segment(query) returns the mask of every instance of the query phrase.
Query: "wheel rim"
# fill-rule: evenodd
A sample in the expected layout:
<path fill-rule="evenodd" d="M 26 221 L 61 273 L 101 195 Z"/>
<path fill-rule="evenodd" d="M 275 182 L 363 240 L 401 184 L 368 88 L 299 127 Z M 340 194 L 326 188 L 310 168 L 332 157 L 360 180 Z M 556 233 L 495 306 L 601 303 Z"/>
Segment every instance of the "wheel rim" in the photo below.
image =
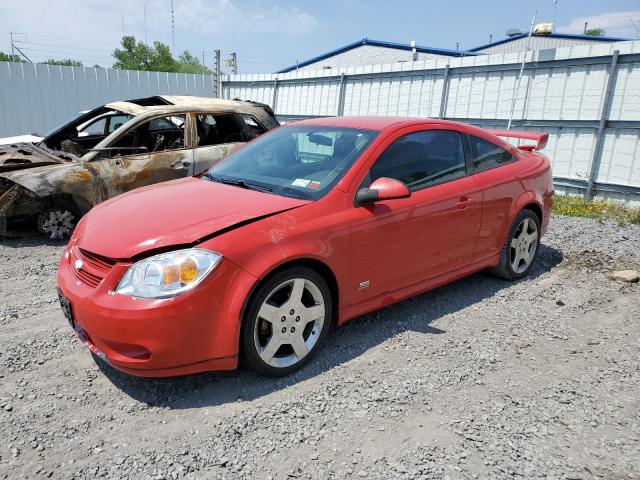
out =
<path fill-rule="evenodd" d="M 317 343 L 323 328 L 325 319 L 325 302 L 321 291 L 317 285 L 308 279 L 300 278 L 296 278 L 283 282 L 271 291 L 261 306 L 258 312 L 254 330 L 254 340 L 257 353 L 264 362 L 273 367 L 284 368 L 298 363 L 310 353 Z"/>
<path fill-rule="evenodd" d="M 53 210 L 48 212 L 42 225 L 42 229 L 45 234 L 49 235 L 51 239 L 62 239 L 70 235 L 73 230 L 73 225 L 74 215 L 67 210 L 62 211 L 60 210 Z"/>
<path fill-rule="evenodd" d="M 518 226 L 511 241 L 510 250 L 510 261 L 513 271 L 517 273 L 522 273 L 527 270 L 534 258 L 538 244 L 538 231 L 536 223 L 531 218 L 525 218 Z"/>

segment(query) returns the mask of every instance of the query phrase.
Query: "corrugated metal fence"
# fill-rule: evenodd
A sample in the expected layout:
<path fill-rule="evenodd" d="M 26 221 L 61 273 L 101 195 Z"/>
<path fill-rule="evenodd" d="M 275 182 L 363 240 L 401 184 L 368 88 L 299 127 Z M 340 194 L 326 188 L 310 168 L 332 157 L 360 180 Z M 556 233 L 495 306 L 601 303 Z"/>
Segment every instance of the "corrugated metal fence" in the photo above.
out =
<path fill-rule="evenodd" d="M 58 66 L 53 65 L 0 62 L 0 137 L 36 132 L 43 132 L 68 118 L 79 111 L 90 109 L 112 101 L 138 98 L 161 94 L 209 96 L 215 96 L 214 75 L 190 74 Z"/>
<path fill-rule="evenodd" d="M 463 121 L 481 126 L 505 128 L 513 105 L 514 107 L 513 128 L 548 131 L 551 138 L 545 152 L 552 160 L 557 187 L 571 191 L 585 191 L 591 187 L 601 195 L 640 201 L 640 41 L 608 44 L 584 45 L 558 49 L 529 52 L 520 87 L 515 89 L 523 55 L 515 53 L 368 66 L 356 66 L 338 70 L 303 71 L 280 74 L 248 74 L 222 77 L 222 89 L 224 98 L 250 99 L 270 104 L 282 121 L 326 115 L 391 115 L 444 118 Z"/>

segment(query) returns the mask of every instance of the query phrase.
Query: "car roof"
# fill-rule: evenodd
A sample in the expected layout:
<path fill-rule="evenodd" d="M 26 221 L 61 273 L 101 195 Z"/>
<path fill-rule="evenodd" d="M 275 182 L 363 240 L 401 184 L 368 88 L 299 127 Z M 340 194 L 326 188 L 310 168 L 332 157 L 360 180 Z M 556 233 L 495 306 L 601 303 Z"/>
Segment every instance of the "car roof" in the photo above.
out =
<path fill-rule="evenodd" d="M 373 130 L 381 131 L 392 126 L 429 125 L 440 125 L 444 124 L 460 126 L 469 126 L 460 122 L 429 118 L 404 117 L 396 116 L 341 116 L 339 117 L 321 117 L 297 121 L 288 125 L 306 125 L 329 126 L 337 126 Z"/>
<path fill-rule="evenodd" d="M 160 95 L 158 97 L 169 103 L 164 104 L 146 105 L 141 105 L 132 101 L 118 101 L 109 103 L 104 106 L 109 108 L 133 115 L 139 115 L 150 112 L 157 113 L 170 113 L 188 110 L 198 111 L 209 110 L 230 112 L 235 111 L 240 107 L 246 110 L 247 108 L 252 109 L 261 108 L 261 105 L 247 101 L 222 99 L 211 97 L 183 96 Z"/>

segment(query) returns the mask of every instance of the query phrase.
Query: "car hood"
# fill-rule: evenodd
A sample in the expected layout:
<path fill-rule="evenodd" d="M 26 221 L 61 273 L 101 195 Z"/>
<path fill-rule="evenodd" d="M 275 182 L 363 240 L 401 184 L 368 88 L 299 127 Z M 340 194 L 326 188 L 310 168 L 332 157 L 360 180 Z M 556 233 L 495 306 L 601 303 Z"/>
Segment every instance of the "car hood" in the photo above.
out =
<path fill-rule="evenodd" d="M 30 143 L 10 143 L 12 144 L 0 145 L 0 173 L 28 168 L 67 163 L 78 159 L 75 155 L 59 151 L 52 150 L 43 145 L 38 145 Z"/>
<path fill-rule="evenodd" d="M 306 200 L 295 199 L 241 188 L 197 178 L 188 178 L 163 183 L 131 191 L 98 205 L 87 214 L 78 227 L 77 242 L 79 247 L 96 254 L 116 259 L 130 259 L 148 251 L 162 250 L 167 247 L 192 245 L 205 238 L 255 220 L 310 203 Z"/>

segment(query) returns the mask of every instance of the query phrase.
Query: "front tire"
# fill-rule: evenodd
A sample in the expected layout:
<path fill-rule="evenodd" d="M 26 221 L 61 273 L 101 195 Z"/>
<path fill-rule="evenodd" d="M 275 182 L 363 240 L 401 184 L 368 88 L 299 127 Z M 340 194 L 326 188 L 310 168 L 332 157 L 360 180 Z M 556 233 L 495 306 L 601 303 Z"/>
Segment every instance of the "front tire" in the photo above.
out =
<path fill-rule="evenodd" d="M 78 217 L 71 210 L 64 207 L 52 207 L 38 214 L 37 221 L 37 230 L 46 235 L 51 239 L 56 239 L 63 240 L 71 236 L 77 222 Z"/>
<path fill-rule="evenodd" d="M 306 267 L 293 267 L 278 273 L 261 285 L 251 297 L 243 321 L 241 336 L 241 353 L 244 363 L 259 374 L 272 377 L 284 376 L 299 369 L 308 362 L 320 348 L 330 328 L 332 315 L 332 298 L 326 282 L 317 272 Z"/>
<path fill-rule="evenodd" d="M 496 276 L 509 280 L 515 280 L 523 277 L 529 273 L 537 257 L 540 241 L 540 220 L 536 214 L 531 210 L 527 209 L 523 209 L 515 218 L 510 228 L 506 239 L 500 254 L 499 265 L 489 270 Z"/>

